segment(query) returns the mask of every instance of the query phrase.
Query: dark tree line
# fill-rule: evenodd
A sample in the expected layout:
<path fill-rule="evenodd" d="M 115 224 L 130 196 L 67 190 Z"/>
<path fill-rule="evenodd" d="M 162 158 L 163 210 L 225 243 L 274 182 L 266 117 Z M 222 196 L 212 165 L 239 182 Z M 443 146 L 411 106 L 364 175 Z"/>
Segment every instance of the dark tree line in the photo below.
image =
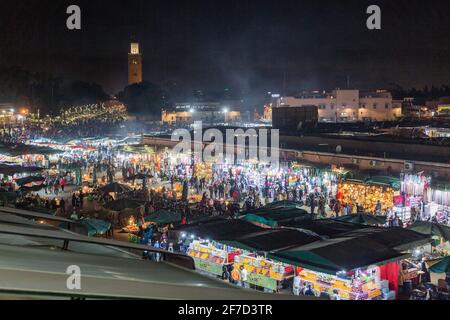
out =
<path fill-rule="evenodd" d="M 29 106 L 32 112 L 39 110 L 41 114 L 55 114 L 59 113 L 60 109 L 68 106 L 94 103 L 107 100 L 109 97 L 104 91 L 100 85 L 82 81 L 70 81 L 61 77 L 57 77 L 45 72 L 32 72 L 19 67 L 0 67 L 0 102 L 11 102 L 16 104 Z"/>
<path fill-rule="evenodd" d="M 127 106 L 129 112 L 149 115 L 153 115 L 155 118 L 159 118 L 161 114 L 161 110 L 167 103 L 167 93 L 159 86 L 149 82 L 145 81 L 144 82 L 127 86 L 123 90 L 116 95 L 118 99 Z"/>
<path fill-rule="evenodd" d="M 420 89 L 415 88 L 405 89 L 400 86 L 392 83 L 389 89 L 392 93 L 395 99 L 402 99 L 405 97 L 413 97 L 419 101 L 423 103 L 427 101 L 436 100 L 442 97 L 450 97 L 450 85 L 432 86 L 430 87 L 426 86 Z"/>

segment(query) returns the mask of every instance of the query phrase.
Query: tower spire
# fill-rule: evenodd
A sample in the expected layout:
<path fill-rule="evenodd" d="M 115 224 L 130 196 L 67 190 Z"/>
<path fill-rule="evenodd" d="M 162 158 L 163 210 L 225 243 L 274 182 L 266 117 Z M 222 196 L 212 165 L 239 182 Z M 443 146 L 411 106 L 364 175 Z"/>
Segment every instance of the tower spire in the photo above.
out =
<path fill-rule="evenodd" d="M 142 56 L 140 50 L 139 43 L 137 42 L 131 42 L 130 47 L 130 51 L 128 55 L 128 84 L 130 85 L 140 83 L 142 82 Z"/>

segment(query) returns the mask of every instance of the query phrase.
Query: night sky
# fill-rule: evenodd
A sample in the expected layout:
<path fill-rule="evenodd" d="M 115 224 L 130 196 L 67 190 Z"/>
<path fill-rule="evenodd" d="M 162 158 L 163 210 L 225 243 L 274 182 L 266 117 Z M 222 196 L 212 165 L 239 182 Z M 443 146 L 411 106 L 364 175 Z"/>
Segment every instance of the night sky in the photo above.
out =
<path fill-rule="evenodd" d="M 450 84 L 450 0 L 414 1 L 328 1 L 316 0 L 312 1 L 212 0 L 137 0 L 117 1 L 95 0 L 84 1 L 76 0 L 25 0 L 17 1 L 1 0 L 0 5 L 0 63 L 6 65 L 18 65 L 34 71 L 46 71 L 69 78 L 98 82 L 110 93 L 115 93 L 127 84 L 127 55 L 130 40 L 134 38 L 140 42 L 144 57 L 144 79 L 159 84 L 174 82 L 186 89 L 217 90 L 228 87 L 237 88 L 249 96 L 268 91 L 281 91 L 285 82 L 287 91 L 305 89 L 345 87 L 348 74 L 352 86 L 364 89 L 382 87 L 394 82 L 405 87 Z M 382 31 L 369 31 L 366 27 L 366 7 L 371 4 L 379 4 L 382 10 Z M 71 4 L 78 4 L 82 10 L 82 31 L 70 31 L 66 29 L 66 7 Z"/>

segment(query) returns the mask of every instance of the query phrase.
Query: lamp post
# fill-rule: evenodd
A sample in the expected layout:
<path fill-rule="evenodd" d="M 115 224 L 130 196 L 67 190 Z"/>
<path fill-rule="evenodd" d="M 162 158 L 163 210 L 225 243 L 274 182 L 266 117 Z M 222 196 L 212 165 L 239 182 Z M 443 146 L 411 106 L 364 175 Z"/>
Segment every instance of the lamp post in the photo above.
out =
<path fill-rule="evenodd" d="M 223 109 L 224 117 L 224 121 L 226 124 L 227 120 L 227 114 L 229 110 L 227 109 L 229 108 L 225 108 Z"/>

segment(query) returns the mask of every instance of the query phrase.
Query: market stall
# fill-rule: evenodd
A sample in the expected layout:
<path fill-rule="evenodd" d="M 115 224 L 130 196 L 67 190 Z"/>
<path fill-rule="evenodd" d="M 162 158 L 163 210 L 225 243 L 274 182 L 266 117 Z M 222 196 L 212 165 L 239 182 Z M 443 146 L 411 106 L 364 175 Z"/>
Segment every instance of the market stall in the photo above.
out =
<path fill-rule="evenodd" d="M 337 239 L 316 242 L 312 244 L 268 254 L 270 258 L 295 266 L 294 293 L 334 299 L 359 300 L 388 299 L 394 299 L 398 289 L 399 261 L 406 255 L 371 237 L 359 236 L 355 235 L 355 239 L 342 238 L 338 242 Z"/>
<path fill-rule="evenodd" d="M 145 216 L 145 221 L 160 225 L 171 224 L 176 224 L 180 222 L 181 220 L 181 213 L 164 210 L 159 210 L 153 213 L 152 213 L 146 217 Z"/>
<path fill-rule="evenodd" d="M 87 218 L 89 219 L 84 219 L 80 220 L 81 224 L 87 227 L 88 231 L 88 236 L 101 236 L 105 234 L 111 227 L 111 223 L 109 222 L 97 219 L 91 219 Z"/>
<path fill-rule="evenodd" d="M 444 183 L 434 183 L 431 187 L 427 189 L 426 198 L 426 204 L 424 210 L 424 219 L 430 218 L 440 223 L 445 224 L 450 224 L 450 184 Z"/>
<path fill-rule="evenodd" d="M 295 208 L 278 208 L 264 207 L 258 209 L 247 212 L 245 212 L 242 218 L 244 220 L 255 224 L 261 227 L 266 228 L 274 228 L 293 221 L 304 220 L 310 220 L 315 217 L 303 209 Z"/>
<path fill-rule="evenodd" d="M 191 243 L 188 250 L 188 255 L 194 259 L 196 268 L 205 272 L 221 277 L 223 274 L 223 268 L 225 264 L 230 269 L 235 268 L 239 270 L 245 269 L 248 273 L 246 283 L 265 291 L 276 292 L 281 288 L 283 281 L 294 277 L 293 268 L 282 263 L 271 260 L 247 250 L 237 248 L 214 241 L 205 240 L 201 241 L 196 240 Z"/>
<path fill-rule="evenodd" d="M 223 270 L 224 265 L 233 264 L 236 256 L 240 254 L 240 250 L 235 250 L 232 248 L 221 244 L 214 241 L 201 240 L 196 240 L 191 242 L 186 253 L 194 259 L 196 269 L 212 274 L 216 276 L 222 276 Z"/>
<path fill-rule="evenodd" d="M 282 287 L 284 281 L 291 279 L 294 275 L 294 271 L 292 266 L 266 258 L 253 253 L 244 251 L 241 255 L 237 255 L 234 260 L 235 260 L 234 267 L 240 269 L 241 266 L 248 271 L 247 283 L 262 288 L 266 291 L 273 292 L 278 292 Z"/>
<path fill-rule="evenodd" d="M 365 212 L 374 212 L 378 202 L 381 204 L 381 212 L 385 212 L 389 209 L 392 209 L 394 205 L 394 196 L 399 195 L 399 189 L 395 189 L 391 186 L 386 184 L 382 184 L 374 180 L 365 182 L 363 181 L 351 180 L 347 180 L 338 184 L 338 200 L 343 204 L 351 204 L 354 206 L 358 205 L 363 206 Z"/>
<path fill-rule="evenodd" d="M 294 294 L 299 295 L 305 293 L 304 289 L 310 287 L 316 296 L 327 297 L 332 297 L 334 294 L 338 294 L 341 300 L 364 300 L 381 299 L 382 294 L 382 290 L 389 292 L 388 281 L 382 281 L 380 275 L 380 268 L 376 267 L 365 269 L 360 269 L 350 272 L 341 271 L 334 275 L 296 267 L 296 275 L 294 279 Z M 394 299 L 395 295 L 391 292 L 386 295 L 389 299 Z"/>

